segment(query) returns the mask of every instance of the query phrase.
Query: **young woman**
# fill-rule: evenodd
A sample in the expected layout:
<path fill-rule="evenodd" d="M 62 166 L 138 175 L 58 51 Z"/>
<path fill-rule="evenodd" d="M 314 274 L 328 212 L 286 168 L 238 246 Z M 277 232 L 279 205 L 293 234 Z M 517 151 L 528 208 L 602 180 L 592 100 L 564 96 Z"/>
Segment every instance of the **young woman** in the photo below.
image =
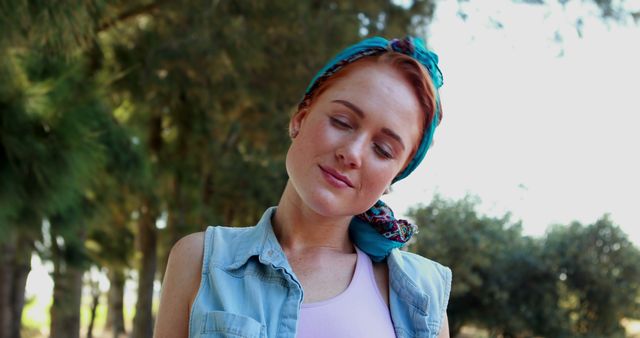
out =
<path fill-rule="evenodd" d="M 378 37 L 364 40 L 342 51 L 321 70 L 312 81 L 290 123 L 291 144 L 285 161 L 289 179 L 277 207 L 269 208 L 256 226 L 244 228 L 208 227 L 206 232 L 190 235 L 177 242 L 169 257 L 155 330 L 156 337 L 449 337 L 446 310 L 450 289 L 451 271 L 437 263 L 399 249 L 414 233 L 414 226 L 403 220 L 396 220 L 388 207 L 379 200 L 392 183 L 409 175 L 423 159 L 442 116 L 437 89 L 442 85 L 442 76 L 437 66 L 437 56 L 427 50 L 420 39 L 389 40 Z"/>

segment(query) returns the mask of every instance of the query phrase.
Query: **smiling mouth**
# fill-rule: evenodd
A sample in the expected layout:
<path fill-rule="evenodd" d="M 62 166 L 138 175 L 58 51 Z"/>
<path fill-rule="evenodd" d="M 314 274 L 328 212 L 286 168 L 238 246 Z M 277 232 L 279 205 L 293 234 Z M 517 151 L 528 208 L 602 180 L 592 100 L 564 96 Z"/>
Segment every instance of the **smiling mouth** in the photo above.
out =
<path fill-rule="evenodd" d="M 324 167 L 320 165 L 319 166 L 322 171 L 334 185 L 343 185 L 352 188 L 354 187 L 351 181 L 345 176 L 341 174 L 335 170 L 329 167 Z"/>

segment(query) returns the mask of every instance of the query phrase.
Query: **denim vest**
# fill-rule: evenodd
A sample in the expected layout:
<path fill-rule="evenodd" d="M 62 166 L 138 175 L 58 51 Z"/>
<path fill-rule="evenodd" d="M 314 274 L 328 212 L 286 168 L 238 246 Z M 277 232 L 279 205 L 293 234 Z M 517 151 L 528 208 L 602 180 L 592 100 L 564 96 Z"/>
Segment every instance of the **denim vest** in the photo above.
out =
<path fill-rule="evenodd" d="M 303 298 L 303 290 L 273 232 L 271 218 L 275 210 L 274 206 L 266 211 L 256 226 L 244 228 L 208 227 L 205 234 L 201 284 L 191 309 L 189 325 L 189 337 L 201 337 L 292 338 L 296 336 L 297 320 Z M 437 337 L 447 306 L 451 283 L 451 270 L 441 265 L 418 255 L 394 249 L 387 258 L 389 273 L 389 307 L 397 338 L 420 337 Z"/>

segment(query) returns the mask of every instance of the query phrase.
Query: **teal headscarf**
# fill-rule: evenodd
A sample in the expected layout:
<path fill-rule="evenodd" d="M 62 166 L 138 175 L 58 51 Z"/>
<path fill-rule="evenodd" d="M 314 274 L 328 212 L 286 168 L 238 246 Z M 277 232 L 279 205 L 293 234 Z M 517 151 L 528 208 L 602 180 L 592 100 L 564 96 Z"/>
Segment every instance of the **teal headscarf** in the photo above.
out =
<path fill-rule="evenodd" d="M 305 96 L 300 105 L 306 104 L 311 95 L 320 84 L 346 66 L 364 57 L 377 55 L 388 52 L 398 52 L 409 56 L 416 60 L 427 69 L 435 88 L 436 105 L 432 116 L 427 119 L 428 124 L 423 132 L 422 138 L 415 154 L 407 166 L 392 181 L 396 182 L 406 177 L 415 170 L 424 158 L 432 142 L 434 132 L 442 117 L 440 98 L 438 90 L 443 85 L 443 77 L 438 65 L 438 56 L 427 49 L 424 42 L 420 38 L 410 37 L 400 40 L 396 39 L 390 40 L 380 37 L 373 37 L 361 41 L 341 51 L 322 68 L 314 77 L 305 91 Z M 365 252 L 375 261 L 382 261 L 394 249 L 403 246 L 417 230 L 416 226 L 404 220 L 396 219 L 391 209 L 383 201 L 379 201 L 365 213 L 353 217 L 349 229 L 349 233 L 352 240 L 361 250 Z"/>

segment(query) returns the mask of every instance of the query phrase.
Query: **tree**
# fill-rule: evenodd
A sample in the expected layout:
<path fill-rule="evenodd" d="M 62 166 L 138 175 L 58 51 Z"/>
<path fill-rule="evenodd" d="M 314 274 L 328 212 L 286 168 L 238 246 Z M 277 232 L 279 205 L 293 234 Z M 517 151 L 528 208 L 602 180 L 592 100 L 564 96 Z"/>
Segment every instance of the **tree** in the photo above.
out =
<path fill-rule="evenodd" d="M 4 70 L 14 74 L 12 81 L 4 82 L 1 101 L 3 109 L 0 127 L 2 131 L 1 172 L 3 184 L 0 193 L 1 208 L 0 231 L 7 235 L 1 237 L 12 242 L 2 242 L 2 250 L 10 253 L 6 258 L 15 257 L 15 261 L 6 266 L 8 274 L 3 274 L 0 281 L 5 295 L 8 289 L 17 298 L 8 303 L 3 296 L 3 311 L 0 315 L 5 325 L 2 329 L 8 336 L 19 336 L 19 320 L 22 309 L 26 276 L 30 269 L 30 258 L 34 242 L 41 238 L 41 223 L 43 218 L 69 208 L 82 200 L 84 188 L 91 178 L 91 173 L 100 163 L 100 153 L 91 131 L 92 111 L 103 111 L 101 106 L 92 101 L 82 101 L 82 96 L 74 97 L 74 102 L 64 101 L 71 98 L 70 92 L 77 83 L 72 80 L 77 74 L 75 67 L 61 69 L 58 65 L 61 60 L 53 58 L 40 59 L 35 53 L 24 52 L 10 55 L 11 67 Z M 17 243 L 21 245 L 16 247 L 15 256 L 11 255 L 11 247 Z M 10 315 L 6 312 L 9 307 L 14 314 Z M 61 107 L 69 111 L 62 114 Z M 14 280 L 12 285 L 6 282 Z"/>
<path fill-rule="evenodd" d="M 429 205 L 411 208 L 408 214 L 420 227 L 420 231 L 410 249 L 423 256 L 431 258 L 452 268 L 454 281 L 451 293 L 448 312 L 452 337 L 456 335 L 464 324 L 474 324 L 497 330 L 500 323 L 509 318 L 507 301 L 509 296 L 507 284 L 510 276 L 505 276 L 502 268 L 507 265 L 506 259 L 512 250 L 522 243 L 520 223 L 510 223 L 508 214 L 500 218 L 493 218 L 479 215 L 475 210 L 478 200 L 468 196 L 460 201 L 447 201 L 436 195 Z"/>
<path fill-rule="evenodd" d="M 621 325 L 622 318 L 637 318 L 640 301 L 640 251 L 630 243 L 625 234 L 605 216 L 587 227 L 575 222 L 567 226 L 557 225 L 548 232 L 545 238 L 535 239 L 522 236 L 519 223 L 511 223 L 508 216 L 497 218 L 478 215 L 475 209 L 478 201 L 469 197 L 456 201 L 447 201 L 437 195 L 429 205 L 411 208 L 409 215 L 422 227 L 410 249 L 420 254 L 438 261 L 452 268 L 454 281 L 448 310 L 452 336 L 456 336 L 463 325 L 473 324 L 487 329 L 492 336 L 509 337 L 529 337 L 533 336 L 554 337 L 624 337 L 624 329 Z"/>
<path fill-rule="evenodd" d="M 562 292 L 560 299 L 561 304 L 569 311 L 572 334 L 577 337 L 599 336 L 616 337 L 624 337 L 624 328 L 620 325 L 623 318 L 639 318 L 637 311 L 640 305 L 640 252 L 628 239 L 626 234 L 605 215 L 594 223 L 585 226 L 575 221 L 567 226 L 555 226 L 548 232 L 545 242 L 545 253 L 559 279 Z"/>

